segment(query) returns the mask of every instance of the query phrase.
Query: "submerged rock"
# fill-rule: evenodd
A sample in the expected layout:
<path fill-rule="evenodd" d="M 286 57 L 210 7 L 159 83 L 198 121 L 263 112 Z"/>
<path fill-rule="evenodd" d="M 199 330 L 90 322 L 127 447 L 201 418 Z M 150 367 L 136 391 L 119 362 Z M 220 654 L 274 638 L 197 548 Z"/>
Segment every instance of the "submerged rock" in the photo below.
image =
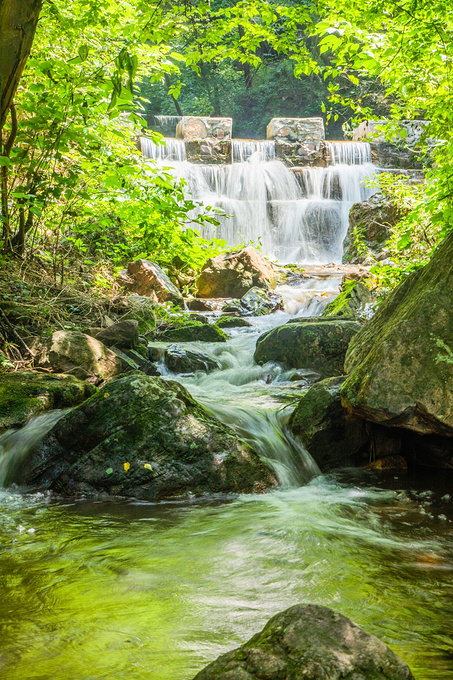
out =
<path fill-rule="evenodd" d="M 409 668 L 384 642 L 369 634 L 345 616 L 323 606 L 302 604 L 293 606 L 271 618 L 262 631 L 239 648 L 221 656 L 195 676 L 194 680 L 376 680 L 415 680 Z"/>
<path fill-rule="evenodd" d="M 350 375 L 343 385 L 341 392 L 344 405 L 354 413 L 364 418 L 387 426 L 407 428 L 421 434 L 453 435 L 453 233 L 450 233 L 435 252 L 427 265 L 409 276 L 382 304 L 375 315 L 352 340 L 346 356 L 345 369 Z"/>
<path fill-rule="evenodd" d="M 0 374 L 0 430 L 13 427 L 21 427 L 32 417 L 51 409 L 59 409 L 78 405 L 90 396 L 96 391 L 95 387 L 70 375 L 42 373 L 29 370 L 4 374 Z"/>
<path fill-rule="evenodd" d="M 168 302 L 183 307 L 184 303 L 183 297 L 178 289 L 160 267 L 155 263 L 148 260 L 139 259 L 128 264 L 127 269 L 122 271 L 120 275 L 120 279 L 124 286 L 130 291 L 140 295 L 149 297 L 157 302 L 162 303 Z"/>
<path fill-rule="evenodd" d="M 235 435 L 233 431 L 216 420 L 178 383 L 134 373 L 112 381 L 91 398 L 62 418 L 53 428 L 22 468 L 20 482 L 38 489 L 51 489 L 63 494 L 107 492 L 111 494 L 154 500 L 179 495 L 221 492 L 225 493 L 262 491 L 277 484 L 273 473 L 265 466 L 251 448 Z"/>
<path fill-rule="evenodd" d="M 253 287 L 268 288 L 275 280 L 274 272 L 271 264 L 264 259 L 265 258 L 252 247 L 250 246 L 242 250 L 226 253 L 210 259 L 205 264 L 197 283 L 199 297 L 204 298 L 214 297 L 233 298 L 240 298 Z"/>
<path fill-rule="evenodd" d="M 309 368 L 318 371 L 324 376 L 329 376 L 342 374 L 345 354 L 350 340 L 360 329 L 360 325 L 356 322 L 339 319 L 327 320 L 317 322 L 313 320 L 306 322 L 302 320 L 298 323 L 287 324 L 271 330 L 258 338 L 254 357 L 257 364 L 263 364 L 269 361 L 281 362 L 292 368 Z"/>
<path fill-rule="evenodd" d="M 196 371 L 203 371 L 207 373 L 220 368 L 220 364 L 214 359 L 205 353 L 198 351 L 186 349 L 180 346 L 173 344 L 168 347 L 165 351 L 164 358 L 165 363 L 170 370 L 176 373 L 190 373 Z"/>
<path fill-rule="evenodd" d="M 121 372 L 121 363 L 114 353 L 98 340 L 86 334 L 76 331 L 56 331 L 49 338 L 42 340 L 37 349 L 37 354 L 35 358 L 35 365 L 41 367 L 49 369 L 56 373 L 67 373 L 83 380 L 87 380 L 96 384 L 113 378 Z"/>

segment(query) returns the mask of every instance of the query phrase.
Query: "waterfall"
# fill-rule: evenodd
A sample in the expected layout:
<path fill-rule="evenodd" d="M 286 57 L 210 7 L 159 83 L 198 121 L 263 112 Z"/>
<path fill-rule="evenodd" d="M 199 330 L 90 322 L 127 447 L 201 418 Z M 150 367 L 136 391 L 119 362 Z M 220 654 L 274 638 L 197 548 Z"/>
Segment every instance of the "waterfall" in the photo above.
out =
<path fill-rule="evenodd" d="M 248 160 L 253 154 L 258 153 L 260 154 L 260 160 L 266 161 L 275 159 L 275 142 L 268 140 L 246 140 L 232 139 L 232 152 L 233 162 L 242 163 Z"/>
<path fill-rule="evenodd" d="M 371 163 L 371 158 L 370 145 L 366 143 L 347 141 L 334 141 L 332 142 L 325 142 L 330 155 L 331 163 L 334 165 L 342 164 L 349 165 L 353 165 Z"/>
<path fill-rule="evenodd" d="M 258 243 L 270 258 L 283 264 L 291 263 L 324 264 L 331 262 L 341 263 L 343 243 L 348 227 L 349 210 L 354 203 L 366 200 L 376 191 L 365 184 L 366 180 L 372 177 L 377 168 L 371 164 L 370 145 L 364 142 L 326 142 L 332 164 L 326 167 L 289 168 L 275 158 L 275 144 L 269 141 L 232 140 L 233 163 L 226 165 L 203 165 L 191 163 L 186 160 L 184 141 L 166 138 L 166 146 L 157 146 L 147 138 L 142 138 L 142 151 L 145 156 L 171 166 L 175 177 L 186 181 L 188 191 L 195 201 L 221 209 L 225 215 L 219 217 L 219 227 L 209 225 L 203 228 L 203 237 L 224 239 L 233 247 L 240 243 Z"/>
<path fill-rule="evenodd" d="M 28 455 L 41 441 L 48 432 L 68 410 L 53 410 L 33 418 L 19 430 L 11 429 L 4 432 L 0 435 L 0 488 L 8 485 L 14 480 L 21 465 Z"/>
<path fill-rule="evenodd" d="M 140 137 L 140 145 L 142 153 L 145 157 L 149 158 L 155 161 L 162 161 L 167 160 L 181 162 L 186 160 L 186 148 L 183 140 L 170 138 L 166 138 L 163 140 L 164 144 L 156 144 L 150 139 L 146 137 Z"/>

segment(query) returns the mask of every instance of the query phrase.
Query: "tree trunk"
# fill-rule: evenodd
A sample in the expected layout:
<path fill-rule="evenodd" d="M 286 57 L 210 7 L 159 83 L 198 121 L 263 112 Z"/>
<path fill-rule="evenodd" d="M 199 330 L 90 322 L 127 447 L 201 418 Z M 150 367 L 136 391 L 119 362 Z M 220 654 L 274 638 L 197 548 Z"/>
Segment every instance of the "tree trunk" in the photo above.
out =
<path fill-rule="evenodd" d="M 0 0 L 0 103 L 1 107 L 0 116 L 0 131 L 2 130 L 9 112 L 18 84 L 31 49 L 42 4 L 42 0 Z"/>

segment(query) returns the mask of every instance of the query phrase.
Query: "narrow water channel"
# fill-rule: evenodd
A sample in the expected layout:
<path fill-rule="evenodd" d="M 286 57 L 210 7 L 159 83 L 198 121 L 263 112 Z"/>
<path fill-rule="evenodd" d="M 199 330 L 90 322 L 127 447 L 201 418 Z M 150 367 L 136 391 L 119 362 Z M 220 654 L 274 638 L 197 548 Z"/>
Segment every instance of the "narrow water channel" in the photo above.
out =
<path fill-rule="evenodd" d="M 251 328 L 229 330 L 230 342 L 201 347 L 213 353 L 223 368 L 210 374 L 176 377 L 224 422 L 230 423 L 274 465 L 283 487 L 266 495 L 154 504 L 130 501 L 64 500 L 41 494 L 28 495 L 9 489 L 0 492 L 0 571 L 2 587 L 0 602 L 0 677 L 5 680 L 188 680 L 216 656 L 242 643 L 261 628 L 270 616 L 293 604 L 304 602 L 320 603 L 340 611 L 389 644 L 410 665 L 417 680 L 450 680 L 453 676 L 453 554 L 451 482 L 444 474 L 419 476 L 400 474 L 382 478 L 368 471 L 351 471 L 321 476 L 306 452 L 285 430 L 287 406 L 303 388 L 304 378 L 271 364 L 258 368 L 252 359 L 256 338 L 262 332 L 289 319 L 287 311 L 253 320 Z M 320 311 L 322 292 L 286 289 L 286 310 L 307 316 Z"/>

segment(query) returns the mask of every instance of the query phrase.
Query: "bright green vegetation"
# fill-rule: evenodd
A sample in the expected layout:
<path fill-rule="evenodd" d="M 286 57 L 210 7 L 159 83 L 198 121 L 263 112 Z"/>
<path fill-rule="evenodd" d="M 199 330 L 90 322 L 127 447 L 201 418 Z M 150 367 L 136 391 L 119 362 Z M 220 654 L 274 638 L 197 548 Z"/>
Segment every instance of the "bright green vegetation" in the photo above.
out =
<path fill-rule="evenodd" d="M 324 0 L 314 6 L 300 2 L 238 2 L 219 0 L 209 3 L 157 3 L 140 0 L 44 1 L 33 41 L 34 26 L 25 26 L 32 52 L 22 76 L 18 67 L 11 74 L 18 90 L 2 99 L 2 203 L 3 245 L 6 252 L 35 254 L 52 269 L 54 277 L 63 279 L 69 266 L 70 277 L 103 286 L 111 281 L 102 267 L 109 269 L 141 254 L 169 266 L 177 254 L 183 266 L 196 269 L 223 244 L 203 241 L 196 230 L 198 224 L 216 219 L 209 206 L 195 222 L 187 216 L 194 204 L 181 185 L 166 172 L 144 162 L 134 143 L 143 121 L 136 115 L 141 112 L 234 116 L 238 123 L 237 137 L 263 135 L 264 125 L 272 116 L 323 115 L 340 137 L 339 123 L 353 124 L 364 118 L 388 116 L 394 121 L 393 140 L 405 146 L 396 124 L 400 118 L 423 118 L 430 121 L 419 149 L 420 157 L 432 156 L 426 189 L 409 191 L 410 213 L 395 238 L 395 254 L 401 253 L 401 265 L 405 270 L 425 261 L 440 238 L 451 228 L 452 212 L 451 168 L 453 116 L 451 79 L 453 10 L 448 0 L 403 0 L 397 5 L 391 0 L 369 0 L 356 6 L 348 0 Z M 34 0 L 35 16 L 39 15 L 39 0 Z"/>
<path fill-rule="evenodd" d="M 55 506 L 33 498 L 22 500 L 9 494 L 0 495 L 2 552 L 0 570 L 7 575 L 2 594 L 2 680 L 16 680 L 45 678 L 86 680 L 105 677 L 120 680 L 187 680 L 221 653 L 237 647 L 261 629 L 270 616 L 296 603 L 312 602 L 335 608 L 390 645 L 410 666 L 417 680 L 449 680 L 451 676 L 451 576 L 447 554 L 453 549 L 449 522 L 442 519 L 446 506 L 439 498 L 449 491 L 448 482 L 433 495 L 358 488 L 326 479 L 319 479 L 300 489 L 263 496 L 245 496 L 230 504 L 175 506 L 98 503 L 80 503 Z"/>

